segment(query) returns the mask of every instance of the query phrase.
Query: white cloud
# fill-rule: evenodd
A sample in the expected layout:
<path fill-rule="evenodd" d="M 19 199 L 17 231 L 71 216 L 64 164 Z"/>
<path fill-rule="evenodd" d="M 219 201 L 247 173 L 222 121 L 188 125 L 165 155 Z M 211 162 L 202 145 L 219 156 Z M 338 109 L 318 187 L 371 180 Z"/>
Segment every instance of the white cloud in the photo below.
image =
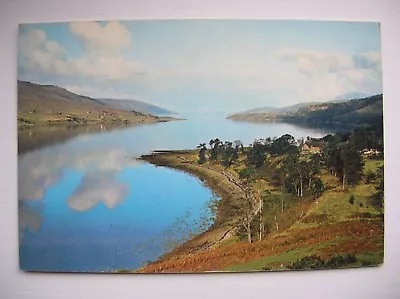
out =
<path fill-rule="evenodd" d="M 44 72 L 51 72 L 55 70 L 54 61 L 61 61 L 65 53 L 64 49 L 55 41 L 48 41 L 45 32 L 41 30 L 30 30 L 29 32 L 20 34 L 19 39 L 18 49 L 21 54 L 26 60 L 27 67 L 31 69 L 38 69 Z"/>
<path fill-rule="evenodd" d="M 65 53 L 64 49 L 56 42 L 54 41 L 47 41 L 43 44 L 45 45 L 45 49 L 55 57 L 60 57 L 64 55 Z"/>
<path fill-rule="evenodd" d="M 345 69 L 334 72 L 317 72 L 313 74 L 302 74 L 295 80 L 300 80 L 301 89 L 299 89 L 297 102 L 299 101 L 328 101 L 333 99 L 350 93 L 359 92 L 366 94 L 375 94 L 381 92 L 381 82 L 379 74 L 374 71 L 361 69 Z"/>
<path fill-rule="evenodd" d="M 97 22 L 76 22 L 70 23 L 70 31 L 74 34 L 82 41 L 86 48 L 90 53 L 100 53 L 106 51 L 118 51 L 122 48 L 129 46 L 131 41 L 131 36 L 129 31 L 122 25 L 115 21 L 111 21 L 104 26 Z"/>
<path fill-rule="evenodd" d="M 48 39 L 46 33 L 42 30 L 30 30 L 19 35 L 19 52 L 25 60 L 25 67 L 29 70 L 53 75 L 86 77 L 99 79 L 114 80 L 120 80 L 129 78 L 132 76 L 144 73 L 144 68 L 141 62 L 124 59 L 118 51 L 130 44 L 130 35 L 128 30 L 123 26 L 115 22 L 110 22 L 104 27 L 97 23 L 93 22 L 87 23 L 71 23 L 71 29 L 80 39 L 88 51 L 82 57 L 74 58 L 66 58 L 66 51 L 56 42 Z"/>
<path fill-rule="evenodd" d="M 360 54 L 370 61 L 375 64 L 381 65 L 381 54 L 378 52 L 368 52 L 366 53 L 365 53 Z"/>
<path fill-rule="evenodd" d="M 28 54 L 34 49 L 38 50 L 46 44 L 46 34 L 43 30 L 39 30 L 31 29 L 29 32 L 25 33 L 21 33 L 19 36 L 18 42 L 18 46 L 19 52 L 26 55 Z"/>
<path fill-rule="evenodd" d="M 353 92 L 361 92 L 367 94 L 371 94 L 381 92 L 380 59 L 380 54 L 377 52 L 361 53 L 353 56 L 342 53 L 327 52 L 303 49 L 282 49 L 276 52 L 277 58 L 292 64 L 292 72 L 286 72 L 286 77 L 284 81 L 287 82 L 287 88 L 289 89 L 297 85 L 298 97 L 297 101 L 327 101 L 339 96 Z"/>
<path fill-rule="evenodd" d="M 347 69 L 353 67 L 353 62 L 351 57 L 347 55 L 340 53 L 336 53 L 326 52 L 304 49 L 282 49 L 277 52 L 277 56 L 282 59 L 296 62 L 300 71 L 303 72 L 312 74 L 316 72 L 333 72 L 342 69 Z"/>
<path fill-rule="evenodd" d="M 369 69 L 374 69 L 380 71 L 381 71 L 381 57 L 380 53 L 376 52 L 369 52 L 365 53 L 361 53 L 353 56 L 354 64 L 355 62 L 356 67 L 360 68 Z"/>

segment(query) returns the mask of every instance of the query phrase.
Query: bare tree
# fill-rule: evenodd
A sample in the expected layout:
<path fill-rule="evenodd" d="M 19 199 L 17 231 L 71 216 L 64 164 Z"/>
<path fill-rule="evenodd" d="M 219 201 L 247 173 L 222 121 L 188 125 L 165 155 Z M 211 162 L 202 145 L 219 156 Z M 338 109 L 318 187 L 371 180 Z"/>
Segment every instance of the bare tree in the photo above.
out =
<path fill-rule="evenodd" d="M 276 215 L 274 218 L 276 223 L 276 230 L 279 231 L 279 224 L 277 220 L 277 219 Z"/>
<path fill-rule="evenodd" d="M 260 203 L 259 212 L 259 241 L 262 241 L 262 237 L 264 232 L 264 225 L 262 217 L 263 205 L 263 201 L 261 195 L 260 197 L 260 201 L 259 205 Z"/>
<path fill-rule="evenodd" d="M 245 230 L 248 242 L 252 243 L 253 239 L 252 238 L 252 233 L 253 229 L 252 224 L 254 219 L 260 211 L 260 207 L 259 203 L 254 196 L 253 196 L 249 187 L 243 188 L 244 192 L 244 196 L 239 206 L 239 212 L 241 216 L 239 220 L 241 225 Z"/>
<path fill-rule="evenodd" d="M 252 227 L 251 225 L 253 220 L 254 212 L 254 202 L 255 204 L 253 197 L 251 196 L 250 195 L 248 190 L 246 190 L 244 201 L 242 207 L 242 218 L 243 224 L 246 230 L 247 238 L 248 242 L 252 244 Z"/>

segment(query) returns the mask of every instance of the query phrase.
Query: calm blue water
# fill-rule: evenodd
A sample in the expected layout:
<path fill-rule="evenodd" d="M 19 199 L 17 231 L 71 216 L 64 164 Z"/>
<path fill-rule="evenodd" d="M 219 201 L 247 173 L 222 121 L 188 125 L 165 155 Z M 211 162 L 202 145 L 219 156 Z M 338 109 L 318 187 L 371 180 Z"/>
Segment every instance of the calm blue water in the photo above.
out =
<path fill-rule="evenodd" d="M 133 158 L 153 150 L 194 148 L 200 143 L 217 137 L 223 140 L 242 140 L 246 146 L 256 138 L 274 137 L 289 133 L 297 138 L 309 136 L 318 137 L 325 135 L 325 131 L 302 128 L 287 124 L 260 124 L 237 122 L 226 120 L 221 115 L 188 115 L 187 120 L 145 125 L 85 135 L 79 135 L 65 142 L 42 148 L 20 155 L 18 160 L 19 176 L 19 213 L 20 267 L 26 270 L 49 271 L 109 271 L 122 268 L 135 269 L 147 261 L 152 261 L 194 233 L 204 228 L 198 224 L 211 216 L 206 204 L 216 196 L 196 178 L 181 172 L 140 162 Z"/>

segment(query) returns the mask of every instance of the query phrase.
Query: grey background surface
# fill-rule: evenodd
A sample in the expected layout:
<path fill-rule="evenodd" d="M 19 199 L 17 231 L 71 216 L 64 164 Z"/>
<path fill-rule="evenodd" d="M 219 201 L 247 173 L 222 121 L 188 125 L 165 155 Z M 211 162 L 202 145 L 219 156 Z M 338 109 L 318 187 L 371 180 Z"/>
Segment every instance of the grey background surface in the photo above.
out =
<path fill-rule="evenodd" d="M 0 191 L 0 298 L 152 298 L 364 298 L 400 298 L 400 199 L 398 195 L 400 161 L 398 157 L 400 143 L 398 138 L 400 89 L 400 69 L 399 65 L 400 45 L 400 1 L 376 0 L 297 1 L 293 0 L 236 0 L 230 1 L 138 0 L 0 0 L 0 130 L 1 134 Z M 167 18 L 219 18 L 302 19 L 367 21 L 381 21 L 384 90 L 386 195 L 385 262 L 382 267 L 361 269 L 302 272 L 238 274 L 145 275 L 64 274 L 23 273 L 18 268 L 17 189 L 16 94 L 16 47 L 18 23 L 90 20 L 131 19 L 162 19 Z"/>

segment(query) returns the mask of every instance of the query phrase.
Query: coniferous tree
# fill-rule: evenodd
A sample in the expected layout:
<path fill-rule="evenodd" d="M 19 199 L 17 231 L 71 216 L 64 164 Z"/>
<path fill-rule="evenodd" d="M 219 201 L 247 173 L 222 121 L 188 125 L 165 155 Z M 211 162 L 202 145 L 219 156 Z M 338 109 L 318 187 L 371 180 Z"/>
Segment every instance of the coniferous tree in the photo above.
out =
<path fill-rule="evenodd" d="M 206 154 L 206 149 L 207 151 L 206 145 L 205 143 L 201 143 L 198 147 L 197 145 L 197 149 L 199 149 L 199 156 L 198 154 L 199 161 L 198 159 L 199 164 L 203 164 L 207 161 Z"/>
<path fill-rule="evenodd" d="M 255 141 L 252 145 L 247 153 L 247 159 L 248 163 L 255 166 L 255 167 L 259 167 L 263 165 L 266 155 L 266 150 L 264 146 L 264 144 L 259 141 Z"/>
<path fill-rule="evenodd" d="M 215 139 L 211 139 L 209 143 L 211 148 L 210 153 L 210 160 L 215 161 L 217 161 L 219 157 L 220 152 L 220 148 L 222 144 L 222 142 L 217 138 Z"/>
<path fill-rule="evenodd" d="M 382 166 L 378 168 L 376 175 L 376 184 L 375 186 L 377 191 L 374 194 L 372 198 L 373 204 L 378 207 L 383 207 L 384 197 L 384 166 Z"/>
<path fill-rule="evenodd" d="M 341 146 L 340 151 L 341 166 L 342 184 L 342 189 L 344 189 L 346 183 L 354 184 L 361 180 L 364 163 L 361 154 L 355 147 L 351 146 L 352 145 L 348 143 Z"/>

